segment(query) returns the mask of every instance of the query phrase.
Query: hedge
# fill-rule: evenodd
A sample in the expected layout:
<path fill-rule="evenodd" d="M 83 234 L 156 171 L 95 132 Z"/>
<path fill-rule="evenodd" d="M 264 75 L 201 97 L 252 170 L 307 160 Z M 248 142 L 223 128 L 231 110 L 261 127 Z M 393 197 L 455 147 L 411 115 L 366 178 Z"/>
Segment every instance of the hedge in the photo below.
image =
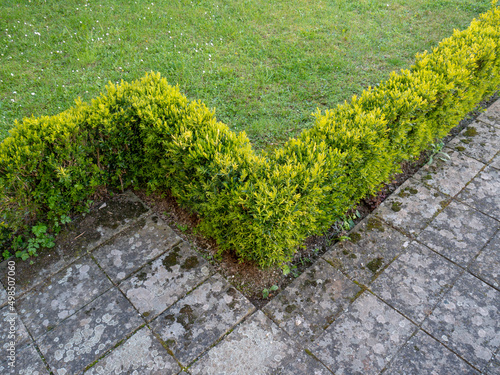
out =
<path fill-rule="evenodd" d="M 26 246 L 29 228 L 43 222 L 52 232 L 70 214 L 88 209 L 94 196 L 107 189 L 121 189 L 146 185 L 150 191 L 169 191 L 183 205 L 201 216 L 200 231 L 216 240 L 222 252 L 232 248 L 243 259 L 253 260 L 263 267 L 285 264 L 308 236 L 321 233 L 363 198 L 374 192 L 395 173 L 399 171 L 401 162 L 415 158 L 435 140 L 441 138 L 483 99 L 494 93 L 500 86 L 500 10 L 495 1 L 489 11 L 473 21 L 468 29 L 455 32 L 431 52 L 418 55 L 411 69 L 392 74 L 388 80 L 331 110 L 316 114 L 314 126 L 272 153 L 257 155 L 244 133 L 235 134 L 224 124 L 217 121 L 213 112 L 200 102 L 190 101 L 158 74 L 151 73 L 133 83 L 109 84 L 104 94 L 88 103 L 77 101 L 73 108 L 51 117 L 26 118 L 15 126 L 0 146 L 0 210 L 4 232 L 15 238 L 15 248 Z"/>

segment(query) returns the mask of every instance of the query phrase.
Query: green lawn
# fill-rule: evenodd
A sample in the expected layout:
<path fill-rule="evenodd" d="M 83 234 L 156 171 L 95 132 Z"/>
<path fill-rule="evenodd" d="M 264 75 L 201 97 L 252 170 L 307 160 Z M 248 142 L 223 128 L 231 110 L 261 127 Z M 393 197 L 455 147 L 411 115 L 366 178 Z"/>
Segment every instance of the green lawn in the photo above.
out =
<path fill-rule="evenodd" d="M 189 99 L 200 99 L 210 107 L 216 108 L 217 117 L 236 131 L 245 130 L 258 149 L 268 149 L 312 125 L 311 113 L 317 108 L 326 109 L 385 79 L 391 71 L 410 67 L 416 53 L 431 49 L 442 39 L 451 35 L 454 28 L 465 29 L 472 19 L 489 8 L 490 0 L 239 0 L 169 0 L 151 1 L 109 0 L 103 1 L 47 0 L 1 0 L 0 8 L 0 140 L 4 138 L 16 119 L 32 115 L 51 115 L 70 107 L 78 96 L 87 101 L 98 95 L 109 81 L 135 80 L 148 71 L 158 71 L 173 84 L 178 84 Z"/>

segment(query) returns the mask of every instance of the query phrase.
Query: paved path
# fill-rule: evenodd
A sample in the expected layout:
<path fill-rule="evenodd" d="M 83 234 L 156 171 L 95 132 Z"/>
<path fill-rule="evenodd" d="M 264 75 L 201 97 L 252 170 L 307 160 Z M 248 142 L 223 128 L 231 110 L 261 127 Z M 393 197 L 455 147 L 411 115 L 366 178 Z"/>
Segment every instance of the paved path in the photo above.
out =
<path fill-rule="evenodd" d="M 8 264 L 4 261 L 0 268 L 3 286 L 0 290 L 1 343 L 0 374 L 238 374 L 500 374 L 500 100 L 467 129 L 449 143 L 445 150 L 452 158 L 446 162 L 436 160 L 405 183 L 376 210 L 353 230 L 350 241 L 335 245 L 323 257 L 262 309 L 258 310 L 132 194 L 117 197 L 76 224 L 61 237 L 55 251 L 43 253 L 34 264 L 15 262 L 16 294 L 14 314 L 7 303 Z M 9 329 L 16 329 L 16 372 L 8 367 Z"/>

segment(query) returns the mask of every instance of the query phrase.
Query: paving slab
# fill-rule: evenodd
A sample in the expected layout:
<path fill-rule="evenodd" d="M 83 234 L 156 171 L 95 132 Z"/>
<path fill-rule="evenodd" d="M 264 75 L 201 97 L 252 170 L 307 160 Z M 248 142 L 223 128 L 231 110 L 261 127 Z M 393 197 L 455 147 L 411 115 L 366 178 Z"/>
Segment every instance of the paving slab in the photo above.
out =
<path fill-rule="evenodd" d="M 457 277 L 461 274 L 463 270 L 425 247 L 414 242 L 409 246 L 408 250 L 393 262 L 379 277 L 371 286 L 371 291 L 415 323 L 420 324 L 429 314 L 445 293 L 450 289 Z"/>
<path fill-rule="evenodd" d="M 178 364 L 175 360 L 159 342 L 148 327 L 143 327 L 106 357 L 97 362 L 97 363 L 83 374 L 88 375 L 106 375 L 111 374 L 116 375 L 135 374 L 139 375 L 143 374 L 154 375 L 177 374 L 181 370 Z"/>
<path fill-rule="evenodd" d="M 381 371 L 415 331 L 417 327 L 410 321 L 369 292 L 364 292 L 351 306 L 348 311 L 344 312 L 310 347 L 311 352 L 315 355 L 333 372 L 337 375 L 352 374 L 377 374 Z"/>
<path fill-rule="evenodd" d="M 500 375 L 500 351 L 497 351 L 497 353 L 490 362 L 484 372 L 482 372 L 488 375 Z"/>
<path fill-rule="evenodd" d="M 69 226 L 70 231 L 61 233 L 58 237 L 60 238 L 60 244 L 57 244 L 58 247 L 70 247 L 74 250 L 77 249 L 89 252 L 93 250 L 141 218 L 148 216 L 151 212 L 137 196 L 130 191 L 116 195 L 111 199 L 102 204 L 96 209 L 92 211 L 88 214 L 76 220 L 74 224 Z M 78 236 L 73 237 L 74 233 Z"/>
<path fill-rule="evenodd" d="M 476 256 L 489 239 L 490 240 L 500 226 L 500 223 L 494 219 L 479 212 L 459 202 L 452 201 L 430 224 L 424 231 L 419 234 L 417 240 L 451 260 L 464 267 Z"/>
<path fill-rule="evenodd" d="M 383 373 L 384 375 L 397 374 L 411 374 L 426 375 L 447 374 L 476 375 L 481 374 L 462 359 L 422 331 L 418 331 L 407 343 L 391 362 Z"/>
<path fill-rule="evenodd" d="M 8 365 L 8 361 L 0 364 L 0 370 L 2 374 L 9 375 L 48 375 L 50 374 L 47 368 L 39 354 L 36 349 L 33 345 L 28 345 L 16 352 L 15 361 L 15 366 L 13 367 Z"/>
<path fill-rule="evenodd" d="M 155 331 L 184 366 L 188 365 L 248 315 L 255 310 L 254 305 L 232 286 L 221 275 L 217 274 L 211 277 L 185 297 L 172 306 L 151 323 L 151 328 Z"/>
<path fill-rule="evenodd" d="M 492 359 L 485 370 L 484 371 L 485 374 L 490 375 L 500 375 L 500 350 L 498 350 L 496 354 Z"/>
<path fill-rule="evenodd" d="M 369 217 L 361 221 L 349 234 L 350 240 L 344 241 L 337 244 L 322 257 L 328 262 L 346 274 L 350 278 L 361 284 L 368 286 L 380 273 L 389 264 L 406 249 L 411 239 L 374 217 Z"/>
<path fill-rule="evenodd" d="M 431 187 L 424 185 L 418 181 L 411 178 L 404 183 L 381 204 L 372 214 L 408 234 L 414 236 L 418 235 L 439 212 L 444 207 L 449 203 L 449 198 L 435 189 Z"/>
<path fill-rule="evenodd" d="M 127 297 L 142 315 L 146 319 L 150 321 L 160 314 L 190 291 L 209 277 L 211 272 L 208 262 L 190 248 L 189 243 L 183 242 L 141 269 L 130 277 L 119 284 L 119 287 Z"/>
<path fill-rule="evenodd" d="M 455 285 L 436 307 L 422 325 L 422 329 L 476 367 L 481 370 L 486 367 L 496 351 L 500 346 L 500 292 L 489 286 L 469 273 L 464 273 L 457 281 Z"/>
<path fill-rule="evenodd" d="M 481 252 L 474 262 L 470 265 L 469 270 L 471 273 L 493 286 L 500 291 L 500 230 Z"/>
<path fill-rule="evenodd" d="M 87 255 L 52 277 L 26 294 L 17 301 L 18 311 L 29 332 L 35 338 L 54 328 L 59 323 L 112 287 L 112 284 L 91 258 Z"/>
<path fill-rule="evenodd" d="M 134 225 L 122 232 L 109 243 L 101 247 L 93 253 L 93 256 L 109 277 L 116 283 L 124 279 L 150 261 L 181 242 L 180 237 L 157 216 L 153 215 L 140 220 Z"/>
<path fill-rule="evenodd" d="M 500 169 L 500 151 L 493 159 L 489 166 L 491 166 L 497 169 Z"/>
<path fill-rule="evenodd" d="M 459 193 L 481 170 L 485 164 L 451 148 L 446 147 L 442 150 L 451 158 L 448 160 L 442 160 L 436 155 L 432 164 L 424 166 L 412 177 L 417 180 L 424 184 L 432 187 L 449 196 L 453 197 Z"/>
<path fill-rule="evenodd" d="M 497 100 L 497 101 L 490 105 L 485 112 L 478 116 L 478 120 L 486 122 L 490 124 L 494 124 L 500 126 L 500 100 Z"/>
<path fill-rule="evenodd" d="M 150 212 L 136 196 L 129 192 L 113 198 L 83 217 L 78 218 L 61 231 L 57 238 L 55 247 L 41 251 L 32 265 L 30 260 L 24 261 L 13 259 L 16 263 L 16 287 L 19 295 L 23 294 L 48 278 L 66 267 L 73 262 L 123 230 L 135 221 L 146 215 Z M 6 285 L 7 269 L 7 260 L 0 264 L 0 272 L 2 284 Z"/>
<path fill-rule="evenodd" d="M 16 310 L 11 309 L 10 304 L 0 309 L 0 319 L 1 323 L 0 328 L 0 343 L 2 351 L 3 352 L 9 348 L 11 342 L 15 342 L 15 347 L 19 348 L 24 345 L 31 342 L 29 334 L 21 320 Z M 0 361 L 3 360 L 0 356 Z"/>
<path fill-rule="evenodd" d="M 305 339 L 311 341 L 336 319 L 338 315 L 342 312 L 357 295 L 361 291 L 360 287 L 350 280 L 338 270 L 334 268 L 324 260 L 320 259 L 262 309 L 264 313 L 268 316 L 291 336 L 299 335 L 302 343 Z"/>
<path fill-rule="evenodd" d="M 454 149 L 484 163 L 488 163 L 498 152 L 500 149 L 500 127 L 492 126 L 480 121 L 475 121 L 470 125 L 459 133 L 455 138 L 448 143 L 447 147 Z"/>
<path fill-rule="evenodd" d="M 8 297 L 7 292 L 1 283 L 0 284 L 0 308 L 6 305 L 8 301 Z"/>
<path fill-rule="evenodd" d="M 194 375 L 218 375 L 222 374 L 229 375 L 239 375 L 243 374 L 266 375 L 276 374 L 297 375 L 309 374 L 314 375 L 332 375 L 329 371 L 319 362 L 308 354 L 261 311 L 257 311 L 254 315 L 240 325 L 192 366 L 187 370 Z"/>
<path fill-rule="evenodd" d="M 488 166 L 475 177 L 470 183 L 457 197 L 457 199 L 469 205 L 486 214 L 495 218 L 500 221 L 500 170 Z"/>
<path fill-rule="evenodd" d="M 115 287 L 86 306 L 80 311 L 66 319 L 54 329 L 36 340 L 39 348 L 49 366 L 53 372 L 59 375 L 72 374 L 78 374 L 115 346 L 119 342 L 139 328 L 144 321 L 133 307 Z"/>

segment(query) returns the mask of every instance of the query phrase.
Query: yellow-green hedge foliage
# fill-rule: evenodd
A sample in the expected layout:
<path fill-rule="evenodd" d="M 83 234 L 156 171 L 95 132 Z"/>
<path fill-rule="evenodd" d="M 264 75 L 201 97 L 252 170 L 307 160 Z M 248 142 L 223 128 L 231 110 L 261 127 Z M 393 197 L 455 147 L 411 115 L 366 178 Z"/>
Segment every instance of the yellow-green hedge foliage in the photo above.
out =
<path fill-rule="evenodd" d="M 430 53 L 420 54 L 411 69 L 392 74 L 388 80 L 332 110 L 317 114 L 314 126 L 272 153 L 261 156 L 255 154 L 245 133 L 236 134 L 215 119 L 214 113 L 201 103 L 188 101 L 176 87 L 169 86 L 159 74 L 149 74 L 135 82 L 108 86 L 105 93 L 88 104 L 77 102 L 75 107 L 56 116 L 26 119 L 12 130 L 10 136 L 0 146 L 0 208 L 4 221 L 12 231 L 18 233 L 38 221 L 53 225 L 61 216 L 73 211 L 85 209 L 91 197 L 102 188 L 123 188 L 145 184 L 151 190 L 170 190 L 180 203 L 198 213 L 202 219 L 200 229 L 209 236 L 215 238 L 222 250 L 234 249 L 241 258 L 256 261 L 263 267 L 287 262 L 306 237 L 323 231 L 366 195 L 374 192 L 398 170 L 402 161 L 412 159 L 437 139 L 442 137 L 482 100 L 500 88 L 500 9 L 494 4 L 492 9 L 472 22 L 468 30 L 455 32 Z"/>

